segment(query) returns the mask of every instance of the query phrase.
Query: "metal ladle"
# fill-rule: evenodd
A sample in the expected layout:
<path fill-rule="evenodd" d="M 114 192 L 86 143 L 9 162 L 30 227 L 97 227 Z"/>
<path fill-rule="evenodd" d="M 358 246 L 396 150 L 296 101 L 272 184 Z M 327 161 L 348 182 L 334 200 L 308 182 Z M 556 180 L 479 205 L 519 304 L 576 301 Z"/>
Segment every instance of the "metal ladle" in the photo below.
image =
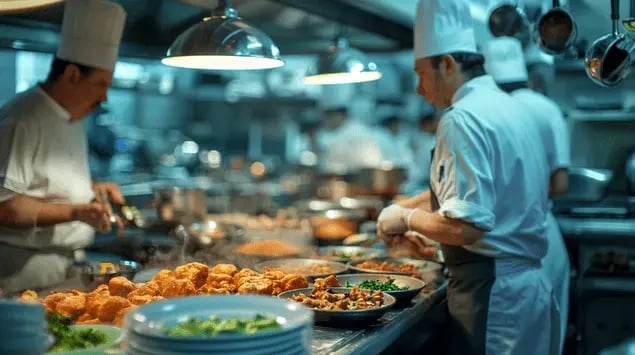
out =
<path fill-rule="evenodd" d="M 506 36 L 517 38 L 522 43 L 523 47 L 527 45 L 531 39 L 530 30 L 530 23 L 524 10 L 519 6 L 515 4 L 505 3 L 493 9 L 489 16 L 488 27 L 493 36 L 498 37 Z"/>
<path fill-rule="evenodd" d="M 585 68 L 587 74 L 591 80 L 600 85 L 606 87 L 617 86 L 630 72 L 631 56 L 630 54 L 635 46 L 632 40 L 628 37 L 620 33 L 618 28 L 619 14 L 619 0 L 611 0 L 611 7 L 612 32 L 597 39 L 587 51 L 585 57 Z"/>
<path fill-rule="evenodd" d="M 552 8 L 540 18 L 535 28 L 535 34 L 536 42 L 539 48 L 548 54 L 554 55 L 563 54 L 572 47 L 577 35 L 577 26 L 572 16 L 564 9 L 560 5 L 558 0 L 554 0 Z"/>

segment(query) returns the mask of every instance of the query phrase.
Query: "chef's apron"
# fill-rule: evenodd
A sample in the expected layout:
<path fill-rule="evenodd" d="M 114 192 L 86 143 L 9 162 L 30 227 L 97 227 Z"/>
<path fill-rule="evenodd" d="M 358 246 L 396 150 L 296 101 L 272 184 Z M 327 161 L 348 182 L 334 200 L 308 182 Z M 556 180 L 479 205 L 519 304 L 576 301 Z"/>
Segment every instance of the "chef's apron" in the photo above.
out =
<path fill-rule="evenodd" d="M 448 355 L 492 355 L 515 354 L 521 355 L 557 354 L 557 342 L 553 344 L 550 334 L 550 328 L 553 321 L 551 286 L 540 268 L 540 263 L 527 259 L 510 258 L 497 260 L 494 258 L 474 253 L 462 247 L 440 244 L 449 273 L 447 293 L 450 318 L 448 333 Z M 432 211 L 437 211 L 440 207 L 436 193 L 430 185 Z"/>

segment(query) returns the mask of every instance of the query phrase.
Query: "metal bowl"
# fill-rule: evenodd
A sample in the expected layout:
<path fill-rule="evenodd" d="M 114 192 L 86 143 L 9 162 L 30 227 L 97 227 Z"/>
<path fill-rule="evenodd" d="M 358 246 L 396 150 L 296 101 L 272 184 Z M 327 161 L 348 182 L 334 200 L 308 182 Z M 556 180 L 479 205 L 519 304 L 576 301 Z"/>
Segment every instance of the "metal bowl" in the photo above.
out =
<path fill-rule="evenodd" d="M 365 260 L 387 256 L 387 252 L 385 249 L 373 248 L 369 248 L 358 246 L 327 246 L 318 248 L 318 252 L 321 258 L 328 260 L 345 263 L 352 261 L 358 261 Z"/>
<path fill-rule="evenodd" d="M 287 273 L 292 273 L 299 274 L 312 279 L 333 275 L 340 274 L 348 270 L 348 265 L 341 263 L 332 261 L 316 259 L 292 258 L 284 259 L 271 260 L 255 264 L 254 267 L 255 270 L 262 273 L 269 269 L 280 269 Z M 312 268 L 321 266 L 328 267 L 328 272 L 315 272 L 311 271 Z"/>
<path fill-rule="evenodd" d="M 396 299 L 389 294 L 384 293 L 384 303 L 381 307 L 363 310 L 324 310 L 311 308 L 314 314 L 314 319 L 316 323 L 329 323 L 340 327 L 368 325 L 383 316 L 388 309 L 396 303 Z M 281 299 L 287 299 L 298 294 L 303 294 L 307 295 L 311 293 L 314 288 L 304 288 L 283 292 L 277 296 Z M 338 287 L 328 289 L 336 293 L 346 293 L 350 292 L 350 288 Z"/>
<path fill-rule="evenodd" d="M 383 258 L 378 258 L 367 260 L 365 261 L 386 262 L 396 264 L 413 264 L 416 268 L 416 272 L 420 273 L 422 278 L 428 279 L 428 277 L 438 274 L 442 269 L 442 265 L 436 262 L 425 260 L 401 257 L 385 257 Z M 386 271 L 362 268 L 356 266 L 364 261 L 349 262 L 349 268 L 352 270 L 363 273 L 380 274 L 405 275 L 411 275 L 411 272 Z"/>
<path fill-rule="evenodd" d="M 141 268 L 136 262 L 130 261 L 122 261 L 118 263 L 100 262 L 88 263 L 81 268 L 80 275 L 80 279 L 85 288 L 91 290 L 102 284 L 108 284 L 111 278 L 122 276 L 130 280 L 133 280 L 135 275 Z"/>
<path fill-rule="evenodd" d="M 394 297 L 398 303 L 402 303 L 407 302 L 419 294 L 422 289 L 426 286 L 425 282 L 419 279 L 402 275 L 370 274 L 343 274 L 337 276 L 337 278 L 343 286 L 348 282 L 352 286 L 357 285 L 364 281 L 378 281 L 385 282 L 391 279 L 395 280 L 394 285 L 401 287 L 407 287 L 407 290 L 393 291 L 382 291 Z"/>

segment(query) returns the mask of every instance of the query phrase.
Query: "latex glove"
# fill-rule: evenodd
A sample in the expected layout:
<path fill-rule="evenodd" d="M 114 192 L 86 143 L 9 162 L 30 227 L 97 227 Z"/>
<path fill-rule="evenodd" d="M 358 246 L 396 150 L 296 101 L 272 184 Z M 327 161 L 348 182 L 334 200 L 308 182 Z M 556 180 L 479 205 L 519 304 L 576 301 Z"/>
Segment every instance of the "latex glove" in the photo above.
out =
<path fill-rule="evenodd" d="M 377 220 L 377 230 L 380 237 L 399 235 L 403 234 L 409 230 L 409 219 L 416 210 L 416 209 L 405 208 L 397 204 L 393 204 L 383 209 L 380 214 Z"/>

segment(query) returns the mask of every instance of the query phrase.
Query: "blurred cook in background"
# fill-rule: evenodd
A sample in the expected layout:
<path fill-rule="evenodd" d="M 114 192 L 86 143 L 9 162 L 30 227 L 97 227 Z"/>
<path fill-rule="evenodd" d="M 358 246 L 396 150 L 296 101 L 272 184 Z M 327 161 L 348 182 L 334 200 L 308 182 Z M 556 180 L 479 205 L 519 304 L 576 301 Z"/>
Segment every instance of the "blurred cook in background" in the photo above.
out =
<path fill-rule="evenodd" d="M 435 144 L 435 135 L 441 115 L 440 111 L 431 108 L 423 113 L 418 120 L 417 131 L 413 133 L 412 147 L 413 153 L 413 161 L 408 174 L 408 179 L 403 190 L 406 195 L 415 195 L 429 189 L 430 177 L 431 154 Z"/>
<path fill-rule="evenodd" d="M 384 160 L 391 163 L 393 167 L 397 167 L 409 170 L 414 162 L 413 149 L 410 137 L 404 126 L 407 122 L 398 115 L 390 115 L 380 120 L 380 125 L 377 130 L 378 142 L 381 149 Z"/>

